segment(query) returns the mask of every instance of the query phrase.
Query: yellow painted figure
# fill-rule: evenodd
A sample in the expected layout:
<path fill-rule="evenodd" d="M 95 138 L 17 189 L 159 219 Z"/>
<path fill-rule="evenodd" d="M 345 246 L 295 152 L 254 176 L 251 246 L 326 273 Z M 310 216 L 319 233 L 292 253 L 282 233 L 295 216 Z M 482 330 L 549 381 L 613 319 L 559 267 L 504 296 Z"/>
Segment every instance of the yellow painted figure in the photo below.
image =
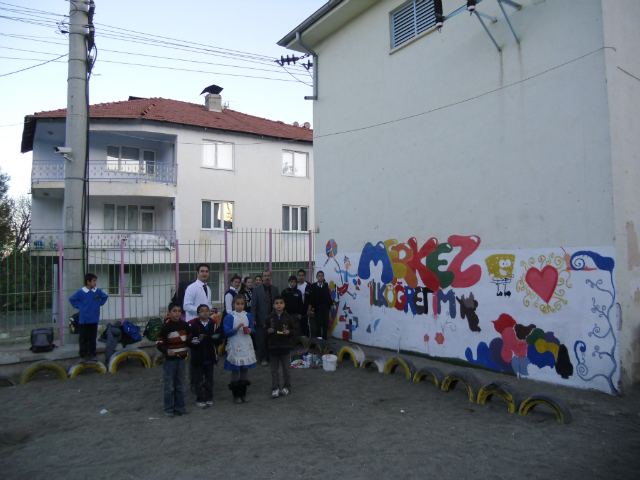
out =
<path fill-rule="evenodd" d="M 501 296 L 510 297 L 511 292 L 507 290 L 507 284 L 510 283 L 513 277 L 513 270 L 515 263 L 515 255 L 511 254 L 495 254 L 486 258 L 485 260 L 491 280 L 497 287 L 497 296 Z M 503 287 L 501 292 L 500 288 L 501 284 Z"/>

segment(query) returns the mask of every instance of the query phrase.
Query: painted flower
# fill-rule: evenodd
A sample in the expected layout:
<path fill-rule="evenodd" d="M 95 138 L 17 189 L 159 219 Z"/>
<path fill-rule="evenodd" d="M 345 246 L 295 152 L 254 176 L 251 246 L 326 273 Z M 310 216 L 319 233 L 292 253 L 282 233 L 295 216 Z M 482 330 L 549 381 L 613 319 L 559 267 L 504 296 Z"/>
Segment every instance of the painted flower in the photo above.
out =
<path fill-rule="evenodd" d="M 428 342 L 430 338 L 428 334 L 425 334 L 424 337 L 424 341 L 427 342 Z"/>
<path fill-rule="evenodd" d="M 437 333 L 435 337 L 436 342 L 440 345 L 444 343 L 444 335 L 441 333 Z"/>

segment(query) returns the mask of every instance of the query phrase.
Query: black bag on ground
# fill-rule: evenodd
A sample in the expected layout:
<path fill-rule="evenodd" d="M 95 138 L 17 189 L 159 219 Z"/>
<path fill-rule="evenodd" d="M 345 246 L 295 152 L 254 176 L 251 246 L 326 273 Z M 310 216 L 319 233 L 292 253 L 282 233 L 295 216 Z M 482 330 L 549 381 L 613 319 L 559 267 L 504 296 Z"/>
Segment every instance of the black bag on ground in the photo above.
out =
<path fill-rule="evenodd" d="M 158 317 L 149 319 L 142 335 L 149 340 L 156 342 L 158 335 L 164 324 L 163 320 Z"/>
<path fill-rule="evenodd" d="M 35 353 L 47 352 L 51 351 L 56 347 L 53 343 L 54 339 L 54 332 L 52 327 L 45 327 L 43 328 L 36 328 L 31 331 L 31 345 L 30 350 Z"/>

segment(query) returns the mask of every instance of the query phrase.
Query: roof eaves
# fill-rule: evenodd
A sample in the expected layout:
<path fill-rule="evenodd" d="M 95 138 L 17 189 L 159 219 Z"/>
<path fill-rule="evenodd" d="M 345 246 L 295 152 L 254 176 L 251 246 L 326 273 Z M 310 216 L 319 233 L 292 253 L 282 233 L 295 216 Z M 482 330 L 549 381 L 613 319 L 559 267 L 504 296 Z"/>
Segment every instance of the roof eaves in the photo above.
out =
<path fill-rule="evenodd" d="M 296 33 L 298 32 L 302 33 L 334 8 L 344 0 L 329 0 L 326 4 L 321 7 L 315 12 L 279 41 L 277 43 L 278 45 L 286 48 L 296 37 Z"/>

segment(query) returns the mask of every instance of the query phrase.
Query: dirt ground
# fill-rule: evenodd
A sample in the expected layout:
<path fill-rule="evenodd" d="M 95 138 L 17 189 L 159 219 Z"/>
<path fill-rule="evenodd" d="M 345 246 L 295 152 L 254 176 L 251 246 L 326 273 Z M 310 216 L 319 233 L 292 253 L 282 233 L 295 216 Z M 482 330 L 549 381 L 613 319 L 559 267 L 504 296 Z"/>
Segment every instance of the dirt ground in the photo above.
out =
<path fill-rule="evenodd" d="M 138 361 L 122 363 L 116 374 L 83 373 L 77 378 L 59 382 L 43 373 L 27 385 L 0 389 L 0 477 L 5 479 L 194 478 L 288 479 L 293 478 L 439 478 L 443 479 L 584 478 L 637 478 L 640 461 L 640 390 L 619 398 L 598 392 L 565 388 L 473 369 L 484 385 L 493 381 L 508 382 L 524 394 L 547 392 L 562 398 L 571 408 L 573 424 L 559 425 L 551 411 L 540 407 L 525 417 L 508 413 L 504 402 L 499 397 L 485 405 L 471 404 L 462 388 L 447 393 L 437 390 L 432 383 L 407 381 L 400 368 L 392 376 L 355 368 L 351 362 L 339 363 L 336 373 L 319 370 L 292 370 L 292 394 L 285 398 L 270 399 L 270 369 L 259 366 L 250 372 L 249 404 L 233 405 L 228 388 L 229 374 L 220 368 L 215 371 L 214 408 L 196 409 L 194 396 L 187 391 L 188 416 L 165 418 L 162 411 L 162 368 L 143 369 Z M 445 374 L 459 367 L 412 357 L 417 367 L 428 364 L 439 367 Z M 389 358 L 393 352 L 362 349 Z"/>

